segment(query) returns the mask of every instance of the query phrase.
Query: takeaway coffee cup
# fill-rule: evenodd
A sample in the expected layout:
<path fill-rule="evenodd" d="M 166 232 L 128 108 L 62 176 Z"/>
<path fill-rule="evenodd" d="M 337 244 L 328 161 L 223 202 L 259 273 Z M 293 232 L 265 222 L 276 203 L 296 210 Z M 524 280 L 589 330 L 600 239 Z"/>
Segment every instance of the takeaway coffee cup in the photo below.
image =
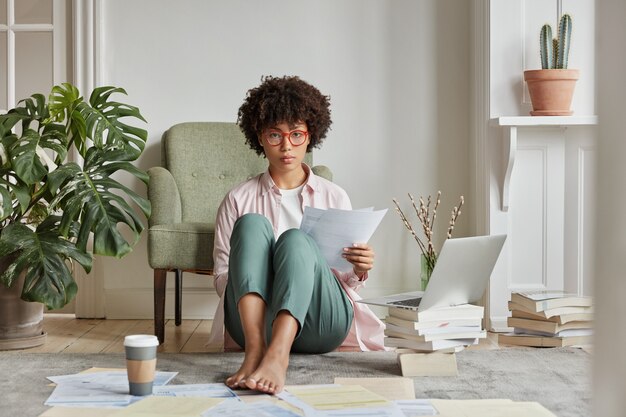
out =
<path fill-rule="evenodd" d="M 159 343 L 157 337 L 152 335 L 143 335 L 129 335 L 125 337 L 124 343 L 126 355 L 127 372 L 129 383 L 129 391 L 130 395 L 139 396 L 143 396 L 152 394 L 153 385 L 156 368 L 156 358 L 157 348 Z"/>

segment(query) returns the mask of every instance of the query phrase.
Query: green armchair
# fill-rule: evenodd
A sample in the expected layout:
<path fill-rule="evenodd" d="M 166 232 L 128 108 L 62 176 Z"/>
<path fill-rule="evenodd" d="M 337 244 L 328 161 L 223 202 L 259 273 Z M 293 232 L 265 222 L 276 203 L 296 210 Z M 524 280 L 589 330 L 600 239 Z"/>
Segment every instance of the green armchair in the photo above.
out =
<path fill-rule="evenodd" d="M 236 185 L 266 170 L 267 163 L 264 157 L 259 157 L 247 146 L 243 135 L 235 123 L 213 122 L 190 122 L 174 125 L 164 133 L 161 144 L 161 166 L 149 169 L 148 197 L 152 205 L 152 213 L 149 220 L 148 243 L 149 266 L 154 269 L 154 319 L 155 333 L 161 344 L 164 340 L 166 278 L 169 271 L 175 271 L 175 325 L 180 325 L 182 318 L 182 280 L 184 271 L 212 275 L 213 259 L 214 223 L 218 207 L 226 193 Z M 312 168 L 316 175 L 332 180 L 332 173 L 325 166 L 317 166 Z M 307 154 L 306 162 L 310 165 L 311 155 Z"/>

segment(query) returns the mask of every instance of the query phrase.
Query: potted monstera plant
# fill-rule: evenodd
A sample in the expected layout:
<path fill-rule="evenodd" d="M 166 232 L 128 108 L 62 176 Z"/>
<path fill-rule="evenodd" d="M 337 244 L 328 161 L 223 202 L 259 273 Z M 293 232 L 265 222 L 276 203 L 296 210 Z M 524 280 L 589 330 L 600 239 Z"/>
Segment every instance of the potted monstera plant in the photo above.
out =
<path fill-rule="evenodd" d="M 48 101 L 44 95 L 36 94 L 19 102 L 17 107 L 0 116 L 0 348 L 22 348 L 42 344 L 46 334 L 42 332 L 43 308 L 56 309 L 70 302 L 78 290 L 71 271 L 78 264 L 89 273 L 93 254 L 121 257 L 130 252 L 144 228 L 140 214 L 132 206 L 137 205 L 144 216 L 149 216 L 151 206 L 147 200 L 114 178 L 116 173 L 131 174 L 147 184 L 148 175 L 133 164 L 143 151 L 148 133 L 135 125 L 145 121 L 136 107 L 113 100 L 112 94 L 127 94 L 122 88 L 102 87 L 94 89 L 87 102 L 73 85 L 66 83 L 53 88 Z"/>

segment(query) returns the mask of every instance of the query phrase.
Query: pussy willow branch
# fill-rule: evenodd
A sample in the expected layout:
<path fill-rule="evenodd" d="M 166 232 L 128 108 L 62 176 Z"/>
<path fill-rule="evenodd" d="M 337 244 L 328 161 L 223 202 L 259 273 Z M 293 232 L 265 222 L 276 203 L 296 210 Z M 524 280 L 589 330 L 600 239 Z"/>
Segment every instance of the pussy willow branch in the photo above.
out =
<path fill-rule="evenodd" d="M 412 225 L 408 220 L 401 209 L 397 200 L 393 198 L 393 201 L 396 207 L 396 210 L 399 214 L 405 226 L 410 232 L 418 244 L 422 253 L 426 256 L 427 251 L 425 245 L 417 235 Z"/>
<path fill-rule="evenodd" d="M 436 217 L 436 211 L 440 203 L 440 201 L 441 191 L 438 191 L 437 196 L 437 197 L 430 224 L 431 228 L 431 230 L 434 230 L 434 224 Z"/>
<path fill-rule="evenodd" d="M 432 230 L 429 225 L 427 220 L 423 220 L 428 218 L 427 215 L 425 206 L 422 198 L 420 198 L 420 203 L 419 210 L 416 204 L 413 196 L 409 192 L 408 194 L 410 199 L 413 207 L 422 226 L 426 239 L 428 243 L 429 251 L 430 253 L 430 247 L 432 246 L 431 242 L 432 238 Z"/>
<path fill-rule="evenodd" d="M 464 202 L 464 198 L 462 195 L 460 198 L 460 202 L 458 206 L 453 208 L 450 221 L 448 231 L 446 236 L 451 239 L 454 226 L 458 217 L 461 213 L 461 208 Z"/>
<path fill-rule="evenodd" d="M 402 210 L 397 200 L 393 199 L 396 209 L 400 216 L 405 226 L 410 232 L 418 244 L 423 255 L 430 269 L 434 268 L 437 256 L 433 243 L 433 238 L 434 226 L 437 216 L 437 210 L 440 204 L 441 191 L 438 191 L 437 196 L 435 201 L 429 194 L 425 202 L 423 197 L 419 197 L 419 206 L 412 194 L 408 193 L 412 206 L 422 227 L 427 242 L 426 243 L 420 239 L 412 225 Z M 459 205 L 453 208 L 447 232 L 447 238 L 451 238 L 457 218 L 461 213 L 461 208 L 464 203 L 464 197 L 461 196 Z M 432 211 L 430 206 L 434 204 Z"/>

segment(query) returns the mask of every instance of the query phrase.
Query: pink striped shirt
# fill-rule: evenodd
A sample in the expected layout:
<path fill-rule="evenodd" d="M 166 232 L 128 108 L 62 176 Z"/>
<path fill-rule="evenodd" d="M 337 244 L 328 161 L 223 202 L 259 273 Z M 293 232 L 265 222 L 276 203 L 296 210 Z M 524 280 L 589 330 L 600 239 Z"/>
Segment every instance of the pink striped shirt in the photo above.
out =
<path fill-rule="evenodd" d="M 223 337 L 223 297 L 227 282 L 230 247 L 230 238 L 235 221 L 244 214 L 257 213 L 266 216 L 270 221 L 276 235 L 279 222 L 281 199 L 280 191 L 273 181 L 268 170 L 266 172 L 239 185 L 230 191 L 222 202 L 218 210 L 215 228 L 214 261 L 214 284 L 220 300 L 215 316 L 209 343 L 218 343 Z M 364 285 L 367 274 L 360 281 L 353 270 L 343 273 L 333 269 L 333 272 L 350 299 L 354 310 L 354 320 L 348 336 L 341 347 L 358 347 L 362 350 L 384 350 L 383 339 L 384 325 L 365 304 L 353 302 L 360 299 L 357 290 Z M 306 206 L 325 209 L 329 208 L 352 209 L 348 194 L 339 186 L 314 174 L 307 165 L 302 164 L 308 176 L 301 194 L 302 209 Z"/>

